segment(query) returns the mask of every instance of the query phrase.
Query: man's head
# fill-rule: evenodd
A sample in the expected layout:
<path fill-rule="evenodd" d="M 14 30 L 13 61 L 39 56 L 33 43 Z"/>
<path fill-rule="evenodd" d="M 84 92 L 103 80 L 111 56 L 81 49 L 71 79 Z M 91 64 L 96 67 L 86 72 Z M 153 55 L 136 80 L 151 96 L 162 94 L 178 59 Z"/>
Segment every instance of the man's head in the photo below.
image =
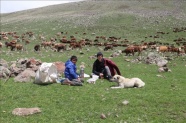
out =
<path fill-rule="evenodd" d="M 71 60 L 75 65 L 77 61 L 77 57 L 75 56 L 71 56 L 70 60 Z"/>
<path fill-rule="evenodd" d="M 103 56 L 104 55 L 100 52 L 98 52 L 97 54 L 97 58 L 100 62 L 102 60 Z"/>

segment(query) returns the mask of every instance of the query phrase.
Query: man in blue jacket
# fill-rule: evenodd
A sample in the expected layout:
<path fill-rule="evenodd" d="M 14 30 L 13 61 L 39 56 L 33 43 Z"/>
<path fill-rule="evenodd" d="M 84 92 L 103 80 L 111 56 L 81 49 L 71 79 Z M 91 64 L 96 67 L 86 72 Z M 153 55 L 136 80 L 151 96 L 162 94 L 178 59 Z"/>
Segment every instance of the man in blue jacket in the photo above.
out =
<path fill-rule="evenodd" d="M 77 82 L 78 83 L 82 84 L 81 81 L 81 80 L 78 73 L 76 72 L 77 68 L 76 66 L 77 58 L 76 56 L 71 56 L 71 58 L 70 59 L 66 61 L 65 65 L 65 69 L 64 74 L 65 74 L 65 78 L 67 78 L 71 81 L 75 83 Z"/>

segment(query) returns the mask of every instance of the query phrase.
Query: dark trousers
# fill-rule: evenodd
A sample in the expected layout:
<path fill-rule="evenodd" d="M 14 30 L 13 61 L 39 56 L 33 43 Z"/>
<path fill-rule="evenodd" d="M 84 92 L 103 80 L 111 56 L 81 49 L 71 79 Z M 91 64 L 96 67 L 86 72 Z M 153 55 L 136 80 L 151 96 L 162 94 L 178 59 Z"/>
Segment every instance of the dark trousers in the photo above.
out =
<path fill-rule="evenodd" d="M 66 79 L 61 81 L 62 86 L 63 85 L 67 85 L 78 86 L 82 86 L 84 84 L 82 82 L 77 79 L 73 79 L 71 82 L 70 80 L 66 78 Z"/>
<path fill-rule="evenodd" d="M 72 81 L 72 85 L 77 86 L 82 86 L 84 84 L 82 82 L 84 81 L 80 80 L 80 81 L 77 79 L 73 79 Z"/>
<path fill-rule="evenodd" d="M 106 79 L 108 79 L 112 78 L 110 70 L 108 66 L 105 66 L 104 70 L 102 71 L 104 75 L 105 80 Z"/>

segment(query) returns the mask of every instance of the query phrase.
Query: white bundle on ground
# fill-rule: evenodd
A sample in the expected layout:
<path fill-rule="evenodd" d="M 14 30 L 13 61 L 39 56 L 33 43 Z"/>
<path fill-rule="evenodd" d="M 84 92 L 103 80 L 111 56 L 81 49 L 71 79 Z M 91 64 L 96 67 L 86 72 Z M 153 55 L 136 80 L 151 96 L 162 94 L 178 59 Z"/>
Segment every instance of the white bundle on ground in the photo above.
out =
<path fill-rule="evenodd" d="M 95 85 L 96 80 L 99 79 L 99 76 L 95 75 L 92 75 L 92 78 L 88 79 L 87 82 L 90 83 L 94 83 Z"/>
<path fill-rule="evenodd" d="M 35 79 L 34 83 L 39 84 L 48 84 L 56 82 L 56 80 L 58 77 L 57 69 L 55 65 L 53 63 L 49 63 L 43 62 L 45 63 L 42 63 L 40 67 L 36 73 Z"/>

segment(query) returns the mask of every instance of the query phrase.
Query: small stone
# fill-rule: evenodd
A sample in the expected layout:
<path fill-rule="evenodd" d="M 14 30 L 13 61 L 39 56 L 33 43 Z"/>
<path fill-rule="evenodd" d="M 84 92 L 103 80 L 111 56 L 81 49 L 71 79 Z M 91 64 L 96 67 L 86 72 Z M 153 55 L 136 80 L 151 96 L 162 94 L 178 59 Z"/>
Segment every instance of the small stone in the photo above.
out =
<path fill-rule="evenodd" d="M 102 113 L 100 117 L 102 119 L 106 119 L 106 115 Z"/>
<path fill-rule="evenodd" d="M 128 105 L 129 103 L 129 101 L 125 100 L 121 103 L 124 105 Z"/>
<path fill-rule="evenodd" d="M 15 108 L 12 112 L 13 115 L 23 116 L 30 115 L 37 113 L 40 113 L 41 112 L 40 108 L 35 107 L 37 108 Z"/>
<path fill-rule="evenodd" d="M 164 76 L 157 74 L 159 75 L 155 75 L 158 77 L 162 77 Z"/>

